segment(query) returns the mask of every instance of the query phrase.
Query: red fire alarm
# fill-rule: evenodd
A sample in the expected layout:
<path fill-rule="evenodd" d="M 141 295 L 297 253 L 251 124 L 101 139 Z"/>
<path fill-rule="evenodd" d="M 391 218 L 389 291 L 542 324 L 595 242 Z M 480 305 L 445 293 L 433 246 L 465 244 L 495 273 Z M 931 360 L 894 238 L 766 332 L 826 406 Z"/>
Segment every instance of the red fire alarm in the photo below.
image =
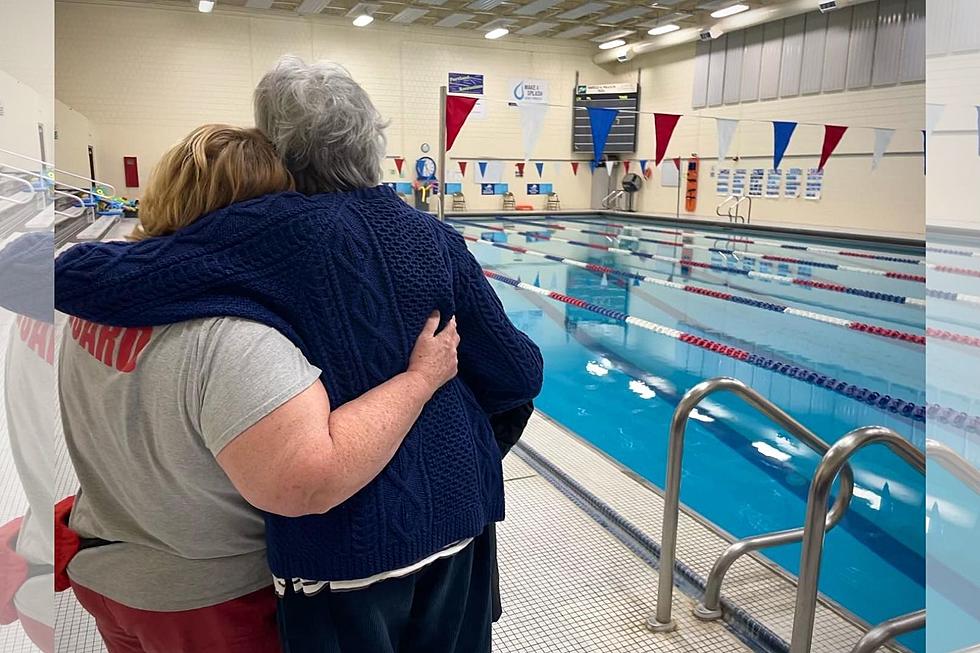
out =
<path fill-rule="evenodd" d="M 134 156 L 124 156 L 124 165 L 125 183 L 126 187 L 131 188 L 139 187 L 139 178 L 137 158 Z"/>

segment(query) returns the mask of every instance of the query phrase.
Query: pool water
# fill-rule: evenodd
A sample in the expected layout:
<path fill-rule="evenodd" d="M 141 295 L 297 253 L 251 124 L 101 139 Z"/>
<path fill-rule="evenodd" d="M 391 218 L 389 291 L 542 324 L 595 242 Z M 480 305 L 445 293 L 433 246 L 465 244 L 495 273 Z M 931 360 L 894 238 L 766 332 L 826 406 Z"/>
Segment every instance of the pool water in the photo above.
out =
<path fill-rule="evenodd" d="M 669 420 L 683 392 L 703 379 L 725 375 L 745 381 L 830 443 L 856 427 L 872 424 L 887 425 L 922 448 L 925 435 L 923 421 L 838 392 L 620 321 L 619 312 L 836 379 L 922 407 L 925 348 L 917 342 L 885 337 L 762 307 L 772 303 L 918 335 L 924 334 L 924 309 L 920 304 L 897 301 L 893 298 L 923 299 L 925 284 L 910 279 L 886 277 L 869 271 L 923 275 L 925 266 L 904 262 L 829 254 L 812 247 L 864 252 L 892 259 L 922 259 L 921 252 L 746 233 L 738 237 L 788 244 L 795 249 L 718 240 L 715 231 L 648 221 L 642 227 L 684 231 L 684 236 L 642 231 L 618 218 L 613 227 L 601 216 L 551 218 L 477 218 L 453 222 L 465 236 L 551 255 L 552 260 L 475 241 L 468 244 L 484 268 L 609 309 L 609 317 L 491 280 L 511 319 L 540 345 L 546 364 L 544 389 L 536 404 L 539 409 L 659 487 L 664 485 Z M 681 501 L 735 537 L 802 526 L 809 481 L 819 457 L 734 396 L 722 394 L 711 397 L 694 413 L 686 435 Z M 924 482 L 922 476 L 883 447 L 871 447 L 854 457 L 855 496 L 844 520 L 826 536 L 820 591 L 872 624 L 925 606 Z M 742 303 L 608 273 L 608 269 L 694 286 L 707 291 L 737 295 Z M 762 552 L 794 575 L 799 565 L 800 545 L 787 545 Z M 806 284 L 809 279 L 873 292 L 861 294 L 834 292 Z M 901 640 L 914 651 L 924 651 L 924 635 L 915 632 Z M 602 249 L 611 247 L 657 255 L 657 259 Z M 557 258 L 603 267 L 586 270 Z M 764 254 L 807 262 L 763 259 Z M 576 241 L 572 244 L 549 240 L 548 236 Z M 860 270 L 832 269 L 835 264 Z"/>

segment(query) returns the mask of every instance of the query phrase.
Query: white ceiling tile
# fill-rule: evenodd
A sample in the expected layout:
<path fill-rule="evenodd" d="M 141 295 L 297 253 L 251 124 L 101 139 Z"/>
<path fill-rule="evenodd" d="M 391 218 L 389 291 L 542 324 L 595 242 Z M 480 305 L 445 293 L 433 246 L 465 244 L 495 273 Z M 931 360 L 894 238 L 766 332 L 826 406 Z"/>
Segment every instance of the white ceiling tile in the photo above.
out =
<path fill-rule="evenodd" d="M 535 0 L 513 12 L 516 15 L 527 15 L 525 16 L 535 15 L 560 3 L 563 0 Z"/>
<path fill-rule="evenodd" d="M 559 19 L 565 19 L 572 20 L 581 18 L 587 15 L 597 13 L 608 8 L 608 4 L 601 2 L 588 2 L 578 7 L 570 10 L 563 13 L 558 16 Z"/>
<path fill-rule="evenodd" d="M 635 33 L 635 30 L 622 29 L 610 32 L 589 39 L 594 42 L 602 43 L 616 39 L 620 39 Z"/>
<path fill-rule="evenodd" d="M 502 4 L 504 0 L 476 0 L 465 7 L 471 10 L 482 11 L 486 11 L 494 8 Z"/>
<path fill-rule="evenodd" d="M 255 9 L 270 9 L 273 3 L 273 0 L 247 0 L 245 7 Z"/>
<path fill-rule="evenodd" d="M 435 26 L 440 27 L 456 27 L 472 19 L 475 15 L 466 13 L 454 13 L 445 17 L 436 23 Z"/>
<path fill-rule="evenodd" d="M 304 15 L 314 14 L 319 13 L 330 4 L 330 0 L 304 0 L 296 9 L 297 13 Z"/>
<path fill-rule="evenodd" d="M 635 7 L 599 18 L 598 22 L 605 24 L 616 24 L 630 19 L 639 17 L 648 14 L 652 11 L 649 7 Z"/>
<path fill-rule="evenodd" d="M 525 36 L 532 36 L 551 29 L 559 25 L 559 23 L 553 22 L 537 22 L 516 31 L 515 34 Z"/>
<path fill-rule="evenodd" d="M 391 18 L 387 22 L 403 24 L 409 24 L 417 20 L 428 13 L 428 9 L 408 7 L 403 10 Z"/>
<path fill-rule="evenodd" d="M 590 34 L 598 30 L 595 26 L 584 25 L 571 28 L 558 33 L 553 36 L 556 38 L 576 38 Z"/>

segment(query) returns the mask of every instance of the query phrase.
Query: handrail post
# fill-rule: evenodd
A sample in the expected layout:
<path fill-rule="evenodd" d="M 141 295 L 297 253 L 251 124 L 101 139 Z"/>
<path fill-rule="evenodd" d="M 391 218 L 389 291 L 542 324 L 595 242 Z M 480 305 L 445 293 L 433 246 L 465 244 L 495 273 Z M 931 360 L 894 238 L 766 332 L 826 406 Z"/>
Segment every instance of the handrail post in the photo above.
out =
<path fill-rule="evenodd" d="M 853 430 L 836 442 L 825 454 L 814 475 L 809 489 L 797 588 L 797 593 L 790 649 L 790 653 L 810 653 L 812 641 L 823 547 L 826 532 L 827 500 L 834 480 L 848 460 L 855 452 L 873 443 L 882 442 L 921 472 L 925 473 L 925 456 L 920 450 L 892 430 L 877 426 L 869 426 Z"/>
<path fill-rule="evenodd" d="M 925 628 L 926 624 L 926 610 L 918 611 L 902 615 L 885 621 L 875 626 L 864 635 L 852 649 L 850 653 L 872 653 L 890 641 L 906 633 Z"/>

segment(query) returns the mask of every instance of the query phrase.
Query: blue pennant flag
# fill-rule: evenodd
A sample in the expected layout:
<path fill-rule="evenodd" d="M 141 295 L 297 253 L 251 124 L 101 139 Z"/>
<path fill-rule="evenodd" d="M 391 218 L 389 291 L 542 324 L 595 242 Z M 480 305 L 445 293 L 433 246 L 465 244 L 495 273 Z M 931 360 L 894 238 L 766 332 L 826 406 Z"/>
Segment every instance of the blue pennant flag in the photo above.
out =
<path fill-rule="evenodd" d="M 640 169 L 640 174 L 645 176 L 647 165 L 648 160 L 642 159 L 640 161 L 639 159 Z"/>
<path fill-rule="evenodd" d="M 618 115 L 618 110 L 605 108 L 591 107 L 587 108 L 589 118 L 593 142 L 594 154 L 594 162 L 593 171 L 602 159 L 605 147 L 610 130 Z"/>
<path fill-rule="evenodd" d="M 540 273 L 537 273 L 534 280 L 533 285 L 540 288 Z"/>
<path fill-rule="evenodd" d="M 486 170 L 487 166 L 488 165 L 486 161 L 479 161 L 478 164 L 479 169 L 481 178 L 485 177 Z"/>
<path fill-rule="evenodd" d="M 773 121 L 774 135 L 774 163 L 773 168 L 778 169 L 782 160 L 794 131 L 798 123 L 794 122 Z"/>
<path fill-rule="evenodd" d="M 537 170 L 539 178 L 543 176 L 544 163 L 542 162 L 537 162 L 536 161 L 535 166 Z"/>

